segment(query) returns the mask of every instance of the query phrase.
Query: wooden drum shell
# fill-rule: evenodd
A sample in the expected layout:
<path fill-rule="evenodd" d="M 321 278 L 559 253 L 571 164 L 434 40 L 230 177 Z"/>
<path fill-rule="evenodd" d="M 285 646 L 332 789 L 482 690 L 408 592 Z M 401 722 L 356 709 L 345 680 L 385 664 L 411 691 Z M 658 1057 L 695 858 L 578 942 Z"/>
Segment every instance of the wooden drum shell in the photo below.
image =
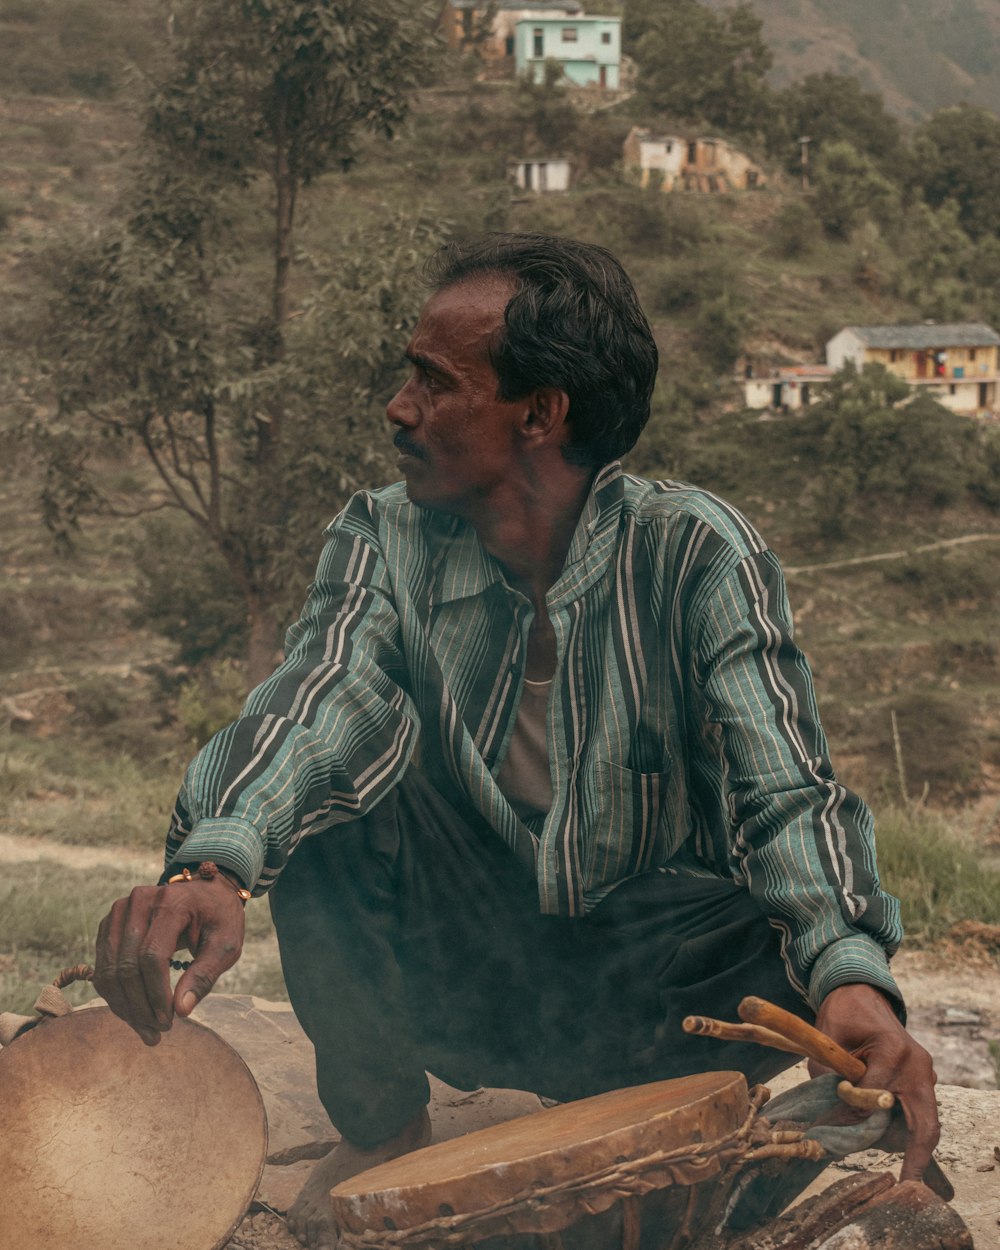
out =
<path fill-rule="evenodd" d="M 551 1234 L 625 1202 L 625 1224 L 636 1216 L 630 1204 L 641 1196 L 680 1187 L 669 1207 L 681 1211 L 686 1224 L 699 1221 L 697 1213 L 710 1206 L 720 1178 L 732 1171 L 746 1152 L 755 1112 L 741 1073 L 713 1072 L 619 1090 L 555 1107 L 420 1150 L 343 1182 L 331 1192 L 334 1214 L 344 1247 L 421 1247 L 438 1250 L 516 1234 Z"/>

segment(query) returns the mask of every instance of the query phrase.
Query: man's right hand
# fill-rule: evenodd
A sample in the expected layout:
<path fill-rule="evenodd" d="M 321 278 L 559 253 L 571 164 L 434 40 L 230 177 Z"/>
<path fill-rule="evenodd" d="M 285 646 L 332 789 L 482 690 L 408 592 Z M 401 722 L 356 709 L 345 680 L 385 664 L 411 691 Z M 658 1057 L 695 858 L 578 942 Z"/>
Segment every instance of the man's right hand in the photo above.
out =
<path fill-rule="evenodd" d="M 128 897 L 117 900 L 99 927 L 94 985 L 114 1013 L 132 1027 L 148 1045 L 155 1045 L 172 1024 L 174 1013 L 185 1018 L 211 989 L 220 975 L 238 961 L 243 945 L 245 918 L 242 903 L 231 885 L 218 877 L 211 880 L 196 879 L 162 886 L 137 886 Z M 187 949 L 195 956 L 171 995 L 168 963 L 178 949 Z"/>

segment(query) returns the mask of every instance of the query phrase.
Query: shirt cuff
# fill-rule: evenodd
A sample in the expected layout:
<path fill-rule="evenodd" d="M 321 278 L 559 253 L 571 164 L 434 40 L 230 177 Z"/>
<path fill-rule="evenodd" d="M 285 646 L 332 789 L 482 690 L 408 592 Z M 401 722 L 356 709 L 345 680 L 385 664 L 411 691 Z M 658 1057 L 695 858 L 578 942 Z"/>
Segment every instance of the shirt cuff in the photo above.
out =
<path fill-rule="evenodd" d="M 906 1011 L 901 993 L 890 971 L 888 959 L 884 949 L 872 938 L 858 934 L 837 940 L 824 949 L 814 963 L 810 977 L 808 998 L 813 1009 L 817 1010 L 824 999 L 833 989 L 846 984 L 869 984 L 885 993 L 898 1017 L 905 1025 Z"/>
<path fill-rule="evenodd" d="M 261 875 L 264 864 L 264 851 L 260 834 L 251 823 L 235 817 L 218 817 L 199 821 L 177 849 L 171 860 L 166 865 L 161 882 L 174 873 L 173 864 L 183 865 L 211 861 L 235 874 L 249 889 L 254 890 Z"/>

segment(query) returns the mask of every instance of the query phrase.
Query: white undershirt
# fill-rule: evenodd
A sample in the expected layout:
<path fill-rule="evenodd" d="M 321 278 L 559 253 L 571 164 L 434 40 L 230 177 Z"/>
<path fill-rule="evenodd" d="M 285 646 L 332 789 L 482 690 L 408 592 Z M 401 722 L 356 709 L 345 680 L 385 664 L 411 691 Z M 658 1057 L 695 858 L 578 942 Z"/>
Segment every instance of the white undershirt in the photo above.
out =
<path fill-rule="evenodd" d="M 553 795 L 548 755 L 546 726 L 548 703 L 553 680 L 533 681 L 525 678 L 521 699 L 507 754 L 497 776 L 497 783 L 521 820 L 529 820 L 547 813 L 552 805 Z"/>

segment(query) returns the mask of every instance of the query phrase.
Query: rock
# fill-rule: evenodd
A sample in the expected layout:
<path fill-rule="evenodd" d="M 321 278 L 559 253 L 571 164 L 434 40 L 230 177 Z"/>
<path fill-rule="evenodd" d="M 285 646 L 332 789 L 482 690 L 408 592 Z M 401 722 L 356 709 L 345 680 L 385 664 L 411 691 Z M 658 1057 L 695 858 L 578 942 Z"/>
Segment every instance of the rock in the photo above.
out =
<path fill-rule="evenodd" d="M 314 1160 L 324 1155 L 339 1139 L 316 1094 L 313 1048 L 287 1003 L 276 1003 L 252 997 L 211 994 L 198 1006 L 194 1018 L 213 1029 L 241 1055 L 256 1079 L 264 1101 L 268 1120 L 268 1161 L 258 1194 L 259 1201 L 275 1211 L 286 1212 L 310 1172 Z M 457 1090 L 432 1077 L 430 1110 L 436 1142 L 539 1110 L 541 1105 L 536 1095 L 522 1091 L 481 1089 L 469 1093 Z"/>

